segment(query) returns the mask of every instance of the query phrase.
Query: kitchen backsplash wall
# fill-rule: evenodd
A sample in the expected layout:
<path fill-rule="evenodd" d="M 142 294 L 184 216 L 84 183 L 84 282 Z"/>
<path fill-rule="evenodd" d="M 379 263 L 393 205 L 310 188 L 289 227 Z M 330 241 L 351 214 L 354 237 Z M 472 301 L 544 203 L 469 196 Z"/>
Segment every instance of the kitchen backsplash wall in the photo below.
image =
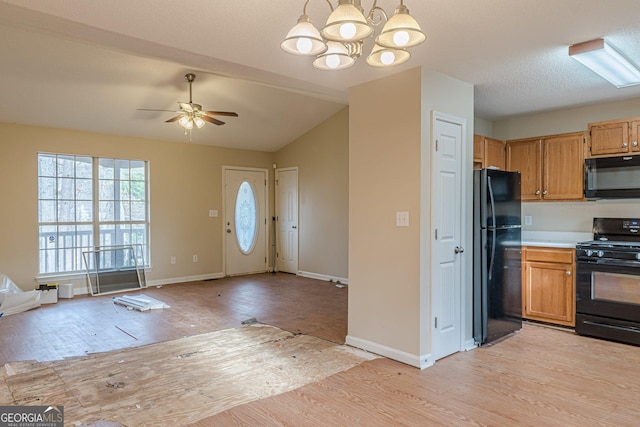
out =
<path fill-rule="evenodd" d="M 522 203 L 522 212 L 523 230 L 535 231 L 591 232 L 593 217 L 609 217 L 632 218 L 640 217 L 640 199 L 630 199 L 628 200 L 603 200 L 584 202 L 550 202 Z M 526 225 L 526 216 L 531 216 L 531 225 Z"/>

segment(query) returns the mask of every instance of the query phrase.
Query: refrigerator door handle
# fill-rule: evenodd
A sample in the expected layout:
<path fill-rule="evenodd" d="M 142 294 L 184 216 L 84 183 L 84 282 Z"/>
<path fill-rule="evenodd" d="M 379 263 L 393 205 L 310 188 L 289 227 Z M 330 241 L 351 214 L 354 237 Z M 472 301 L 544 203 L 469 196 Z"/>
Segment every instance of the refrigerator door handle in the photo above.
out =
<path fill-rule="evenodd" d="M 490 202 L 491 212 L 491 226 L 496 226 L 495 206 L 495 202 L 492 185 L 491 178 L 488 174 L 487 176 L 487 184 Z"/>
<path fill-rule="evenodd" d="M 494 262 L 495 255 L 496 237 L 496 229 L 494 228 L 490 231 L 492 232 L 491 247 L 489 264 L 488 273 L 488 280 L 492 280 L 492 273 Z"/>

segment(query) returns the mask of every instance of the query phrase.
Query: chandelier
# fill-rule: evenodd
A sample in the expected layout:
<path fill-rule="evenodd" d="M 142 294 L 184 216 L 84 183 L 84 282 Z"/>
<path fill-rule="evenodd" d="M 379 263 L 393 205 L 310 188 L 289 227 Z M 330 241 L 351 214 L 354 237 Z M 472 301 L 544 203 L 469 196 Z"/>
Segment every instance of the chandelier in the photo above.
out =
<path fill-rule="evenodd" d="M 411 57 L 408 49 L 422 43 L 426 38 L 418 23 L 409 13 L 408 9 L 401 0 L 390 19 L 383 9 L 377 6 L 377 0 L 373 0 L 373 5 L 365 17 L 360 0 L 339 0 L 335 9 L 329 0 L 325 0 L 332 10 L 321 32 L 314 26 L 306 12 L 307 6 L 310 0 L 306 0 L 303 9 L 303 13 L 281 44 L 282 49 L 291 54 L 316 57 L 313 63 L 314 67 L 324 70 L 339 70 L 351 67 L 362 54 L 365 40 L 374 35 L 375 27 L 385 22 L 380 32 L 375 38 L 375 43 L 366 60 L 371 67 L 386 67 L 398 65 L 407 61 Z"/>

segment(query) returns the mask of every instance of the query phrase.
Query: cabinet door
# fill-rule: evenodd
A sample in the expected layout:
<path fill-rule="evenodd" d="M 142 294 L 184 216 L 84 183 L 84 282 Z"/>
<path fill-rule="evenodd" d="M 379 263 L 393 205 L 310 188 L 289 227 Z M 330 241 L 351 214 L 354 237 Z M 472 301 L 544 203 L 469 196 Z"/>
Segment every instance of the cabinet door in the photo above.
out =
<path fill-rule="evenodd" d="M 501 170 L 505 170 L 505 145 L 503 141 L 485 137 L 484 152 L 484 160 L 483 167 L 488 168 L 496 168 Z"/>
<path fill-rule="evenodd" d="M 479 168 L 481 168 L 484 157 L 484 137 L 480 135 L 474 134 L 473 147 L 473 155 L 474 169 L 476 165 L 479 162 L 480 164 Z"/>
<path fill-rule="evenodd" d="M 526 261 L 525 266 L 525 275 L 523 316 L 529 319 L 569 326 L 575 326 L 575 302 L 574 271 L 572 264 L 537 262 Z"/>
<path fill-rule="evenodd" d="M 521 174 L 521 201 L 540 200 L 542 191 L 541 156 L 542 156 L 540 139 L 531 139 L 508 142 L 506 147 L 507 170 L 512 171 L 519 171 Z"/>
<path fill-rule="evenodd" d="M 623 154 L 629 152 L 629 122 L 611 122 L 609 123 L 603 122 L 596 124 L 590 124 L 589 129 L 591 137 L 590 148 L 590 152 L 591 156 L 597 156 L 615 154 Z"/>
<path fill-rule="evenodd" d="M 631 124 L 631 140 L 630 144 L 631 146 L 631 150 L 634 152 L 639 152 L 640 150 L 640 121 L 632 121 Z"/>
<path fill-rule="evenodd" d="M 584 176 L 583 139 L 582 133 L 576 133 L 549 138 L 543 140 L 543 188 L 542 195 L 545 200 L 583 200 Z"/>

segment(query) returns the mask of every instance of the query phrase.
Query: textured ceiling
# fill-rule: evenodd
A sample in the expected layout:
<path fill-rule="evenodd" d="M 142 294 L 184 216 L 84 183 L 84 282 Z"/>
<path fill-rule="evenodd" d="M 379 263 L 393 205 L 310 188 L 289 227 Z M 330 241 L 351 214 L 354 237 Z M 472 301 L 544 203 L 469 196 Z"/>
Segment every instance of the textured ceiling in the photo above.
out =
<path fill-rule="evenodd" d="M 411 60 L 397 68 L 382 70 L 367 66 L 362 58 L 353 68 L 332 73 L 313 69 L 310 59 L 285 54 L 278 45 L 302 12 L 304 0 L 191 0 L 187 2 L 171 0 L 0 0 L 0 122 L 31 124 L 177 141 L 189 140 L 179 126 L 163 123 L 172 113 L 139 112 L 137 108 L 176 109 L 176 102 L 189 100 L 185 73 L 196 72 L 192 98 L 209 110 L 238 111 L 239 118 L 224 118 L 226 126 L 208 126 L 193 132 L 193 142 L 228 147 L 276 151 L 347 105 L 349 87 L 417 66 L 436 70 L 475 85 L 475 113 L 480 119 L 497 120 L 528 113 L 640 97 L 640 86 L 618 90 L 566 55 L 568 45 L 604 36 L 636 63 L 640 63 L 640 0 L 405 0 L 405 4 L 427 34 L 427 42 L 413 49 Z M 325 0 L 310 0 L 307 12 L 319 28 L 330 12 Z M 391 13 L 399 0 L 379 0 L 376 4 Z M 362 0 L 366 10 L 374 1 Z"/>

